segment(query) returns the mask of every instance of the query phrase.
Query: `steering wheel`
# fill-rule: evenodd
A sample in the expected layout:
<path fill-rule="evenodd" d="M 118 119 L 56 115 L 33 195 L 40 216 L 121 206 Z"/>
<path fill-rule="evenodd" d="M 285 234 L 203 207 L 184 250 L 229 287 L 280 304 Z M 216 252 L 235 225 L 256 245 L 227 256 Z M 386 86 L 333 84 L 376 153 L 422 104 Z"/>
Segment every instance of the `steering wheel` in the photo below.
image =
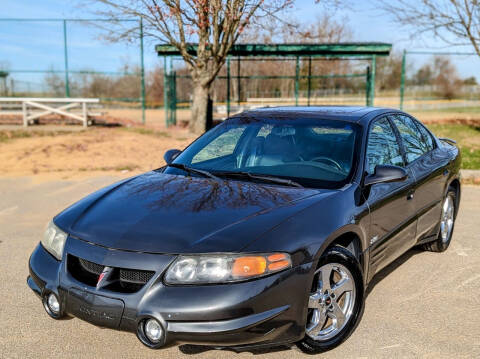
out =
<path fill-rule="evenodd" d="M 341 165 L 336 161 L 328 157 L 322 156 L 321 156 L 311 159 L 311 161 L 315 161 L 333 164 L 334 166 L 335 167 L 342 172 L 344 171 Z"/>

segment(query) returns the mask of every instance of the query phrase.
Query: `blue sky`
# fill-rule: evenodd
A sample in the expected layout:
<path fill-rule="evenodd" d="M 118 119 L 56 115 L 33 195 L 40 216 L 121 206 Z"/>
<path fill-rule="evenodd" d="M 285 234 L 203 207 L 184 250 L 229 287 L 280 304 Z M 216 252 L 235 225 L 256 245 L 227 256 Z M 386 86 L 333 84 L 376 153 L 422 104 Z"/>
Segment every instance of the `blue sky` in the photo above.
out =
<path fill-rule="evenodd" d="M 10 69 L 53 69 L 62 70 L 64 65 L 62 23 L 30 22 L 17 23 L 0 21 L 0 66 L 5 65 Z M 388 18 L 379 13 L 368 0 L 357 0 L 350 6 L 338 9 L 335 15 L 338 19 L 346 19 L 353 32 L 353 41 L 379 41 L 393 43 L 394 49 L 400 51 L 404 49 L 430 50 L 437 49 L 444 51 L 473 51 L 470 47 L 451 48 L 430 36 L 415 40 L 409 39 L 409 29 L 399 28 Z M 100 41 L 96 30 L 77 23 L 68 23 L 69 67 L 74 70 L 87 69 L 109 71 L 117 71 L 124 63 L 139 64 L 138 45 L 111 44 Z M 77 1 L 53 0 L 2 0 L 0 11 L 0 18 L 83 18 L 92 16 Z M 311 23 L 324 9 L 312 0 L 296 0 L 296 8 L 292 10 L 292 16 Z M 462 77 L 473 76 L 480 78 L 480 60 L 475 56 L 460 56 L 454 60 Z M 153 50 L 153 43 L 147 43 L 145 49 L 145 61 L 147 70 L 160 63 Z M 408 60 L 417 67 L 428 60 L 428 56 L 412 56 Z M 33 79 L 35 75 L 22 75 Z"/>

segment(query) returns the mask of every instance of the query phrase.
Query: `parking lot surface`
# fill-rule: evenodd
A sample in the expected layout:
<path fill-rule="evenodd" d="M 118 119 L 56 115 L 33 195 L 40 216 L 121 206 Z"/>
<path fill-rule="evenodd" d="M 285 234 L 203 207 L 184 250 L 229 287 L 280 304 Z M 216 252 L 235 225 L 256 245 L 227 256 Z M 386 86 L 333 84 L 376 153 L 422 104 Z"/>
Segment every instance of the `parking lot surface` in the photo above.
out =
<path fill-rule="evenodd" d="M 362 321 L 353 335 L 337 349 L 317 356 L 323 358 L 431 357 L 480 357 L 480 187 L 464 186 L 461 205 L 451 246 L 444 254 L 411 250 L 376 276 L 370 288 Z M 0 358 L 52 357 L 139 358 L 243 358 L 247 357 L 268 358 L 295 358 L 308 357 L 297 349 L 285 347 L 237 353 L 229 350 L 222 351 L 191 345 L 180 345 L 157 351 L 144 347 L 133 334 L 98 328 L 77 319 L 54 321 L 47 316 L 38 299 L 26 285 L 29 255 L 40 240 L 46 223 L 60 210 L 94 190 L 115 181 L 115 177 L 102 177 L 65 181 L 40 180 L 35 177 L 0 177 Z"/>

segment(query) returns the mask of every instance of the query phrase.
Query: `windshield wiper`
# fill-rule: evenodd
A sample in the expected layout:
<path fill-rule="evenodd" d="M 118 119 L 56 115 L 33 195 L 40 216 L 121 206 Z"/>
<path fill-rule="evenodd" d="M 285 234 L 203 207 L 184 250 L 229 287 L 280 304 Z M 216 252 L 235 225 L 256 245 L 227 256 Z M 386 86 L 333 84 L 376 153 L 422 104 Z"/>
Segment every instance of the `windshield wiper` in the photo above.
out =
<path fill-rule="evenodd" d="M 204 177 L 208 177 L 214 179 L 219 179 L 218 177 L 207 171 L 187 166 L 183 164 L 177 163 L 171 163 L 167 165 L 167 166 L 180 169 L 190 173 L 194 173 L 203 175 Z"/>
<path fill-rule="evenodd" d="M 285 185 L 295 187 L 304 188 L 301 184 L 291 180 L 267 175 L 261 175 L 255 174 L 248 172 L 238 171 L 240 172 L 232 171 L 225 171 L 221 172 L 215 172 L 215 176 L 236 177 L 240 177 L 267 182 Z"/>

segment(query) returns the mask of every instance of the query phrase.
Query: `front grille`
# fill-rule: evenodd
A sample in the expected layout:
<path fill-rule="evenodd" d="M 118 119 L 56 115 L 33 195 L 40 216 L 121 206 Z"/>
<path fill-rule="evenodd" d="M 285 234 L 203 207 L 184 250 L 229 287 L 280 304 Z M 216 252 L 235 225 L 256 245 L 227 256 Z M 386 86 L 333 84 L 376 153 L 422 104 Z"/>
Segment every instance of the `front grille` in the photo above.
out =
<path fill-rule="evenodd" d="M 128 269 L 116 267 L 112 267 L 113 271 L 105 288 L 118 292 L 135 292 L 141 289 L 154 276 L 155 272 L 135 269 Z M 68 270 L 73 277 L 84 284 L 91 286 L 96 286 L 100 275 L 104 271 L 105 266 L 72 255 L 68 255 L 67 262 L 67 266 Z"/>
<path fill-rule="evenodd" d="M 153 276 L 155 272 L 147 271 L 134 270 L 126 269 L 120 269 L 120 281 L 124 281 L 126 282 L 140 284 L 144 284 L 148 282 Z"/>
<path fill-rule="evenodd" d="M 102 272 L 104 268 L 104 266 L 91 262 L 81 258 L 78 258 L 80 264 L 83 268 L 85 270 L 93 274 L 100 275 Z"/>

